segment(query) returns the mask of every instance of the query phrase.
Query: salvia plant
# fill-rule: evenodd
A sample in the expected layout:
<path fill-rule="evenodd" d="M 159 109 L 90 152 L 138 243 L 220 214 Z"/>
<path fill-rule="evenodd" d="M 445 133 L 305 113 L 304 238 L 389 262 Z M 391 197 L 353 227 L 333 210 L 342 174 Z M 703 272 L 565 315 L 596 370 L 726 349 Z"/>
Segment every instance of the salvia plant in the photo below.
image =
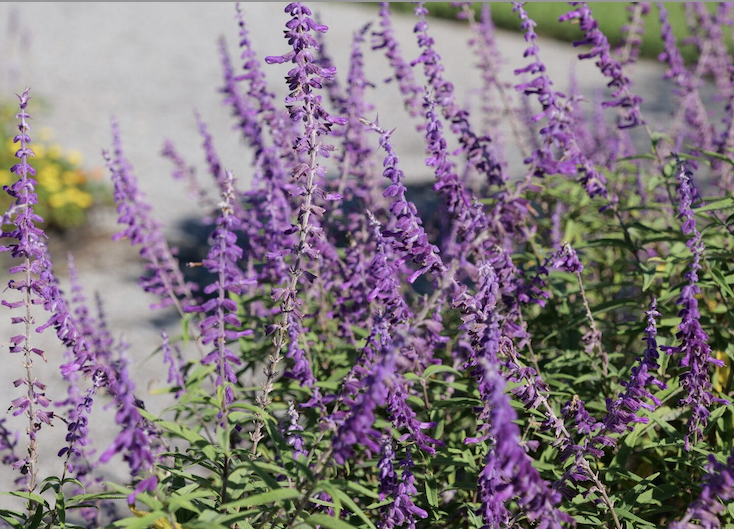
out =
<path fill-rule="evenodd" d="M 416 58 L 403 53 L 386 3 L 353 34 L 347 72 L 337 71 L 326 46 L 328 27 L 301 2 L 286 5 L 282 48 L 261 51 L 249 37 L 247 7 L 233 11 L 241 58 L 230 57 L 225 40 L 220 43 L 222 99 L 253 159 L 248 175 L 234 175 L 220 157 L 204 116 L 196 116 L 209 180 L 203 182 L 175 144 L 166 141 L 161 154 L 172 162 L 172 177 L 187 188 L 211 234 L 203 261 L 182 263 L 142 191 L 124 146 L 124 116 L 112 123 L 111 147 L 103 155 L 112 181 L 120 229 L 114 239 L 137 248 L 144 263 L 140 285 L 150 296 L 152 308 L 179 315 L 181 332 L 162 334 L 149 348 L 159 354 L 171 405 L 157 416 L 144 405 L 154 397 L 131 377 L 129 346 L 106 321 L 103 291 L 91 298 L 70 259 L 70 290 L 60 289 L 39 217 L 27 90 L 19 96 L 15 157 L 1 235 L 12 266 L 2 301 L 17 332 L 5 338 L 8 360 L 23 365 L 0 423 L 0 459 L 16 483 L 0 525 L 16 528 L 74 527 L 291 529 L 304 526 L 331 529 L 454 528 L 734 528 L 734 416 L 730 401 L 734 391 L 734 291 L 734 64 L 727 46 L 733 20 L 730 5 L 689 4 L 690 43 L 698 49 L 698 62 L 686 65 L 662 4 L 631 3 L 622 42 L 613 45 L 599 29 L 590 4 L 573 2 L 558 23 L 579 26 L 578 60 L 592 61 L 606 81 L 590 104 L 543 62 L 544 49 L 523 2 L 514 7 L 527 45 L 522 57 L 502 55 L 488 5 L 455 4 L 482 82 L 480 103 L 468 111 L 459 84 L 449 79 L 435 44 L 427 4 L 415 4 Z M 676 107 L 671 123 L 651 123 L 631 77 L 648 17 L 659 17 L 665 51 L 659 58 Z M 397 124 L 424 139 L 426 171 L 434 176 L 433 214 L 414 204 L 393 140 Z M 407 116 L 377 120 L 372 103 L 386 89 L 401 94 Z M 67 394 L 51 394 L 33 366 L 42 361 L 58 362 Z M 117 435 L 108 447 L 89 438 L 95 409 L 104 410 Z M 287 65 L 285 101 L 265 82 L 268 65 Z M 384 59 L 383 78 L 368 79 L 363 64 L 367 53 Z M 36 346 L 38 332 L 56 333 L 60 347 L 44 352 Z M 43 440 L 50 426 L 67 431 L 63 445 L 53 448 Z M 130 472 L 110 480 L 103 465 L 120 458 Z M 510 172 L 507 159 L 520 153 L 525 165 Z M 58 450 L 54 466 L 40 455 Z M 191 266 L 206 278 L 192 283 Z"/>

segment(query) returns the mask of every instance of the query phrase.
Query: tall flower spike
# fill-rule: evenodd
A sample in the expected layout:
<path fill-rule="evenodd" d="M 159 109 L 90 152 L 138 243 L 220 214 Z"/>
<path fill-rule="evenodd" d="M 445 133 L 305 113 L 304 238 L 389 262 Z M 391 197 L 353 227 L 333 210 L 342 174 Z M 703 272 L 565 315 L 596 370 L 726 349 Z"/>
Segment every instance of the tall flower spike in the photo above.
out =
<path fill-rule="evenodd" d="M 719 529 L 721 525 L 718 515 L 725 510 L 725 504 L 734 500 L 734 453 L 731 454 L 725 464 L 719 463 L 713 455 L 709 455 L 708 471 L 704 480 L 700 495 L 688 508 L 683 518 L 679 521 L 672 522 L 669 526 L 670 529 Z M 693 522 L 698 519 L 698 523 Z"/>
<path fill-rule="evenodd" d="M 617 441 L 607 436 L 611 433 L 621 434 L 627 430 L 633 429 L 635 423 L 647 423 L 649 418 L 639 416 L 638 412 L 642 409 L 652 411 L 661 404 L 660 400 L 651 393 L 650 388 L 655 385 L 658 389 L 666 389 L 666 385 L 655 377 L 652 373 L 660 368 L 657 362 L 659 356 L 656 338 L 657 333 L 656 318 L 661 315 L 657 310 L 656 299 L 652 300 L 650 308 L 646 313 L 648 318 L 645 333 L 646 348 L 643 357 L 638 357 L 636 365 L 632 367 L 629 379 L 621 383 L 626 389 L 614 400 L 609 399 L 607 403 L 607 413 L 603 421 L 602 430 L 589 441 L 589 445 L 595 447 L 614 446 Z"/>
<path fill-rule="evenodd" d="M 381 128 L 375 123 L 369 123 L 370 128 L 379 134 L 379 145 L 385 153 L 383 176 L 392 182 L 382 194 L 387 198 L 393 199 L 388 208 L 395 218 L 394 228 L 383 232 L 396 242 L 396 249 L 399 255 L 400 262 L 409 260 L 420 267 L 408 277 L 408 282 L 413 283 L 422 275 L 426 273 L 433 274 L 437 277 L 442 277 L 448 272 L 441 258 L 439 248 L 431 244 L 423 226 L 415 205 L 407 199 L 406 194 L 407 189 L 404 184 L 405 174 L 398 166 L 399 160 L 390 139 L 393 132 Z"/>
<path fill-rule="evenodd" d="M 2 238 L 16 241 L 0 247 L 0 251 L 8 251 L 14 259 L 20 259 L 21 263 L 10 268 L 10 274 L 22 273 L 22 279 L 10 279 L 7 287 L 22 294 L 23 299 L 16 301 L 1 300 L 3 305 L 11 309 L 25 307 L 24 315 L 11 317 L 12 324 L 21 324 L 25 331 L 10 338 L 10 353 L 22 353 L 25 375 L 14 382 L 14 387 L 22 387 L 24 394 L 12 400 L 11 407 L 14 416 L 25 415 L 28 419 L 27 433 L 28 437 L 27 454 L 13 463 L 13 467 L 26 477 L 26 489 L 32 493 L 36 487 L 38 450 L 37 433 L 43 423 L 50 424 L 54 413 L 45 410 L 51 402 L 45 395 L 46 386 L 36 379 L 33 372 L 33 361 L 36 354 L 45 360 L 42 351 L 31 345 L 31 330 L 34 320 L 31 311 L 32 304 L 42 303 L 43 299 L 39 294 L 48 288 L 44 272 L 46 267 L 44 233 L 37 225 L 43 222 L 42 218 L 34 212 L 34 206 L 39 201 L 35 191 L 36 181 L 31 177 L 36 174 L 28 159 L 36 155 L 29 146 L 30 141 L 27 106 L 30 99 L 28 88 L 19 96 L 18 132 L 12 141 L 20 145 L 15 155 L 19 161 L 9 170 L 18 177 L 15 182 L 2 188 L 13 200 L 16 213 L 12 221 L 14 228 L 1 234 Z"/>
<path fill-rule="evenodd" d="M 281 259 L 291 254 L 292 260 L 284 286 L 272 290 L 273 299 L 281 304 L 281 318 L 274 336 L 274 345 L 278 356 L 290 337 L 291 342 L 299 338 L 296 326 L 300 317 L 299 283 L 304 275 L 311 281 L 317 276 L 306 268 L 307 261 L 316 262 L 319 258 L 317 239 L 323 235 L 318 223 L 311 216 L 320 217 L 326 210 L 315 202 L 320 195 L 328 201 L 340 198 L 326 194 L 318 188 L 318 183 L 324 179 L 326 168 L 318 163 L 319 157 L 327 159 L 334 146 L 322 142 L 321 138 L 329 134 L 333 126 L 346 124 L 346 119 L 330 115 L 322 106 L 322 97 L 316 94 L 324 79 L 333 78 L 337 72 L 335 68 L 322 68 L 315 64 L 312 50 L 319 45 L 310 31 L 325 32 L 329 29 L 311 19 L 311 9 L 300 3 L 291 3 L 284 9 L 292 18 L 286 25 L 285 36 L 293 49 L 282 56 L 269 56 L 265 59 L 268 64 L 293 63 L 293 68 L 287 73 L 286 82 L 291 91 L 285 99 L 291 119 L 297 123 L 304 122 L 304 130 L 295 143 L 295 150 L 307 159 L 293 168 L 293 176 L 299 184 L 298 192 L 303 197 L 297 221 L 291 231 L 297 234 L 297 243 L 291 248 L 282 248 L 269 256 Z M 293 343 L 294 363 L 300 367 L 298 380 L 305 386 L 312 387 L 314 381 L 308 361 L 298 345 Z M 315 398 L 319 394 L 314 387 Z"/>
<path fill-rule="evenodd" d="M 517 417 L 504 390 L 505 382 L 499 371 L 499 349 L 502 338 L 496 308 L 498 290 L 497 277 L 491 265 L 485 263 L 479 267 L 480 283 L 478 295 L 470 296 L 465 288 L 453 303 L 462 311 L 463 329 L 467 330 L 472 340 L 473 355 L 469 362 L 484 405 L 479 418 L 484 421 L 477 438 L 467 438 L 465 442 L 474 443 L 489 440 L 490 448 L 485 460 L 485 467 L 479 472 L 478 483 L 484 527 L 495 529 L 505 526 L 510 521 L 509 501 L 514 498 L 531 521 L 539 521 L 542 527 L 559 528 L 570 523 L 570 518 L 556 508 L 561 496 L 551 490 L 532 465 L 531 460 L 520 443 L 521 433 L 514 421 Z"/>
<path fill-rule="evenodd" d="M 252 334 L 252 330 L 227 330 L 227 325 L 239 329 L 243 326 L 237 315 L 237 303 L 229 298 L 228 294 L 241 295 L 249 285 L 255 284 L 255 280 L 245 277 L 237 264 L 242 255 L 242 249 L 238 246 L 235 231 L 240 223 L 233 210 L 234 194 L 234 179 L 231 171 L 226 171 L 222 200 L 220 204 L 221 213 L 217 221 L 217 226 L 211 237 L 211 248 L 202 265 L 210 272 L 217 275 L 217 279 L 203 290 L 205 294 L 217 294 L 214 298 L 210 299 L 199 305 L 188 307 L 186 312 L 197 312 L 206 315 L 200 324 L 201 337 L 204 345 L 214 344 L 214 349 L 201 361 L 204 365 L 215 364 L 217 374 L 216 385 L 225 389 L 220 413 L 225 414 L 235 397 L 233 387 L 238 383 L 232 364 L 239 365 L 240 361 L 227 345 L 227 343 Z"/>
<path fill-rule="evenodd" d="M 100 457 L 101 462 L 106 463 L 115 455 L 122 454 L 130 469 L 132 476 L 136 476 L 142 472 L 150 474 L 137 484 L 133 493 L 128 496 L 128 503 L 133 505 L 138 494 L 142 492 L 155 490 L 158 480 L 154 472 L 155 456 L 151 448 L 151 440 L 148 432 L 143 423 L 143 419 L 138 409 L 139 403 L 134 394 L 135 386 L 129 376 L 127 361 L 122 355 L 115 368 L 115 379 L 111 389 L 118 410 L 115 417 L 115 422 L 120 426 L 120 432 L 111 445 Z"/>
<path fill-rule="evenodd" d="M 661 34 L 665 50 L 659 55 L 659 61 L 667 63 L 668 67 L 664 77 L 673 81 L 677 88 L 680 103 L 677 108 L 674 126 L 674 131 L 677 149 L 682 144 L 683 140 L 691 134 L 695 134 L 696 146 L 710 151 L 713 146 L 713 130 L 709 122 L 707 109 L 703 103 L 697 86 L 698 81 L 687 69 L 668 18 L 668 13 L 662 2 L 657 2 L 661 27 Z M 685 120 L 686 126 L 681 123 Z"/>
<path fill-rule="evenodd" d="M 414 29 L 422 53 L 411 65 L 423 64 L 430 91 L 430 96 L 443 109 L 443 115 L 451 124 L 451 129 L 457 136 L 467 161 L 481 173 L 485 175 L 488 184 L 502 189 L 506 187 L 507 176 L 500 160 L 495 156 L 491 138 L 487 135 L 481 136 L 477 135 L 470 124 L 468 112 L 460 108 L 456 101 L 453 84 L 444 78 L 443 74 L 444 68 L 441 58 L 434 48 L 434 40 L 428 33 L 428 24 L 426 18 L 428 11 L 421 1 L 416 5 L 415 12 L 418 19 Z"/>
<path fill-rule="evenodd" d="M 596 65 L 604 76 L 610 79 L 607 86 L 613 88 L 612 99 L 602 103 L 602 107 L 617 107 L 625 109 L 618 123 L 618 128 L 631 128 L 644 122 L 639 107 L 642 101 L 640 97 L 632 94 L 630 79 L 623 74 L 622 65 L 611 55 L 611 48 L 607 38 L 599 28 L 598 23 L 593 17 L 592 11 L 585 2 L 572 2 L 571 5 L 576 8 L 561 16 L 559 21 L 578 20 L 579 29 L 584 32 L 584 38 L 573 43 L 574 47 L 579 46 L 591 45 L 591 51 L 579 55 L 580 60 L 586 59 L 597 58 Z"/>
<path fill-rule="evenodd" d="M 529 45 L 523 56 L 532 58 L 532 62 L 526 66 L 515 70 L 515 75 L 529 74 L 536 76 L 529 81 L 516 85 L 515 89 L 529 96 L 536 95 L 542 107 L 542 112 L 532 117 L 533 123 L 547 118 L 546 125 L 539 130 L 543 143 L 524 161 L 531 166 L 531 172 L 540 177 L 553 174 L 572 175 L 581 172 L 580 182 L 590 197 L 601 196 L 606 199 L 608 195 L 605 178 L 583 154 L 577 144 L 571 126 L 571 103 L 565 100 L 565 95 L 553 89 L 553 84 L 539 56 L 538 36 L 535 30 L 536 22 L 530 18 L 524 7 L 524 2 L 513 2 L 514 9 L 521 21 L 521 28 L 525 33 L 525 40 Z M 555 148 L 563 154 L 557 158 L 554 153 Z"/>
<path fill-rule="evenodd" d="M 669 354 L 683 354 L 678 366 L 687 369 L 678 377 L 685 394 L 679 404 L 693 408 L 685 438 L 685 448 L 690 451 L 690 439 L 692 435 L 695 442 L 701 436 L 710 416 L 710 409 L 714 403 L 723 404 L 728 402 L 724 399 L 714 397 L 709 373 L 710 365 L 721 367 L 725 363 L 713 357 L 708 343 L 709 335 L 701 328 L 697 296 L 700 292 L 698 272 L 702 268 L 701 261 L 706 248 L 696 224 L 695 214 L 692 208 L 694 193 L 691 183 L 691 176 L 684 162 L 678 161 L 678 175 L 679 217 L 682 221 L 682 232 L 690 237 L 686 243 L 694 258 L 684 276 L 688 283 L 683 285 L 681 293 L 676 303 L 680 308 L 678 315 L 683 319 L 678 327 L 679 331 L 676 336 L 681 345 L 660 347 Z"/>
<path fill-rule="evenodd" d="M 618 48 L 617 48 L 620 64 L 624 66 L 635 63 L 639 55 L 644 33 L 644 21 L 642 17 L 648 15 L 650 11 L 650 2 L 634 2 L 626 8 L 629 14 L 629 23 L 619 28 L 622 38 Z"/>
<path fill-rule="evenodd" d="M 173 384 L 179 388 L 176 393 L 176 397 L 180 396 L 185 390 L 185 381 L 183 375 L 183 367 L 181 357 L 181 352 L 176 344 L 171 345 L 169 336 L 164 329 L 161 333 L 162 342 L 161 349 L 163 356 L 163 361 L 168 367 L 167 383 Z"/>
<path fill-rule="evenodd" d="M 160 301 L 150 306 L 155 309 L 175 305 L 183 315 L 183 307 L 193 302 L 192 292 L 194 285 L 186 282 L 180 270 L 178 261 L 175 256 L 175 251 L 168 245 L 159 223 L 152 217 L 150 204 L 146 202 L 143 194 L 139 189 L 132 167 L 122 148 L 120 132 L 117 120 L 112 120 L 113 153 L 103 152 L 110 173 L 114 188 L 114 197 L 117 205 L 118 223 L 124 226 L 123 230 L 114 236 L 112 240 L 128 239 L 133 246 L 140 246 L 140 255 L 146 262 L 146 268 L 151 274 L 140 279 L 140 284 L 145 291 L 158 297 Z"/>
<path fill-rule="evenodd" d="M 388 2 L 381 2 L 379 12 L 381 31 L 373 32 L 372 50 L 384 49 L 387 58 L 394 73 L 391 77 L 384 79 L 387 84 L 395 79 L 404 98 L 406 108 L 412 117 L 418 117 L 421 113 L 421 100 L 424 90 L 416 81 L 411 67 L 403 57 L 392 26 L 391 15 Z"/>

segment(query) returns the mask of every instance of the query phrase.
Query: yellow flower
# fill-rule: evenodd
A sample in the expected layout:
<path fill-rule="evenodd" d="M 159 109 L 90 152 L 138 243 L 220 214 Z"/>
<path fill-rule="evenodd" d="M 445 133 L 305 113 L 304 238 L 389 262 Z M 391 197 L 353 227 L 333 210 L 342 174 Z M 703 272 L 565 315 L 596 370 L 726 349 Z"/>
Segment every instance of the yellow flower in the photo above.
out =
<path fill-rule="evenodd" d="M 46 154 L 46 147 L 42 144 L 36 144 L 32 146 L 32 149 L 38 158 L 44 157 Z"/>
<path fill-rule="evenodd" d="M 66 193 L 53 193 L 49 198 L 49 204 L 52 208 L 57 209 L 62 207 L 67 204 L 67 200 Z"/>
<path fill-rule="evenodd" d="M 48 127 L 44 127 L 39 130 L 38 135 L 40 140 L 43 141 L 49 141 L 52 139 L 53 135 L 53 130 Z"/>
<path fill-rule="evenodd" d="M 18 148 L 13 142 L 13 141 L 12 137 L 8 139 L 7 145 L 7 149 L 9 152 L 14 154 L 17 150 Z"/>
<path fill-rule="evenodd" d="M 168 520 L 164 518 L 159 518 L 161 519 L 156 520 L 151 527 L 155 529 L 173 529 L 171 528 L 179 529 L 182 527 L 175 521 L 173 527 Z M 129 505 L 129 509 L 134 513 L 136 517 L 141 518 L 147 515 L 149 512 L 139 510 L 133 505 Z"/>
<path fill-rule="evenodd" d="M 83 156 L 81 152 L 77 150 L 70 150 L 67 154 L 66 158 L 72 165 L 76 166 L 81 164 L 83 160 Z"/>
<path fill-rule="evenodd" d="M 63 153 L 63 151 L 61 147 L 57 144 L 53 144 L 49 146 L 48 151 L 48 156 L 51 158 L 56 159 L 61 157 Z"/>
<path fill-rule="evenodd" d="M 717 359 L 725 362 L 725 366 L 716 368 L 716 381 L 715 388 L 718 392 L 722 392 L 728 385 L 729 379 L 731 375 L 731 361 L 724 351 L 717 351 L 715 355 Z"/>

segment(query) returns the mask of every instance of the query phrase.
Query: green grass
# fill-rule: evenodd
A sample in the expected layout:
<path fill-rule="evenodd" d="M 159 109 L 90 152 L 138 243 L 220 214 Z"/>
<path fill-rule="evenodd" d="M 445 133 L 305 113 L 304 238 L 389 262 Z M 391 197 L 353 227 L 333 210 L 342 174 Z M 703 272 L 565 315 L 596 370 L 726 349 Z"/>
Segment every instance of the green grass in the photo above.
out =
<path fill-rule="evenodd" d="M 536 30 L 538 34 L 565 41 L 572 41 L 578 39 L 581 33 L 576 25 L 569 22 L 558 22 L 558 17 L 571 9 L 566 2 L 528 2 L 525 7 L 529 14 L 538 24 Z M 613 46 L 621 40 L 620 28 L 628 22 L 627 3 L 605 2 L 591 2 L 589 4 L 600 27 Z M 653 5 L 650 12 L 645 18 L 645 31 L 640 55 L 649 58 L 657 58 L 658 54 L 663 51 L 657 8 Z M 688 62 L 695 59 L 696 51 L 692 45 L 683 45 L 681 40 L 688 35 L 686 16 L 683 3 L 666 3 L 670 22 L 678 41 L 679 48 Z M 516 14 L 512 12 L 512 5 L 508 3 L 493 3 L 491 5 L 493 19 L 497 27 L 519 31 L 520 23 Z M 457 9 L 444 2 L 426 4 L 431 14 L 443 18 L 455 18 Z M 390 7 L 396 11 L 412 11 L 413 7 L 410 3 L 392 3 Z M 708 8 L 713 9 L 716 4 L 710 3 Z M 730 37 L 728 43 L 731 47 Z"/>

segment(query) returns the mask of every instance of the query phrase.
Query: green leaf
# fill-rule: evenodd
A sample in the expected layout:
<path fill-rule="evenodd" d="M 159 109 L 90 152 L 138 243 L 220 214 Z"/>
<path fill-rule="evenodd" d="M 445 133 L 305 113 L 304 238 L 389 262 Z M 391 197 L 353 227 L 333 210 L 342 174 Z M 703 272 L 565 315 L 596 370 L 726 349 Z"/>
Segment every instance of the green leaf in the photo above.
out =
<path fill-rule="evenodd" d="M 40 496 L 36 494 L 28 492 L 16 491 L 9 492 L 0 492 L 0 495 L 6 495 L 18 497 L 26 499 L 43 505 L 47 507 L 49 506 L 47 500 Z"/>
<path fill-rule="evenodd" d="M 122 527 L 128 529 L 150 529 L 156 521 L 162 518 L 166 519 L 166 513 L 161 511 L 155 511 L 144 515 L 141 517 L 133 517 L 120 520 L 114 523 L 113 526 L 118 527 Z"/>
<path fill-rule="evenodd" d="M 364 522 L 367 524 L 370 529 L 377 529 L 373 523 L 356 503 L 347 494 L 335 487 L 329 487 L 328 493 L 334 498 L 338 498 L 341 502 L 345 504 L 347 508 Z"/>
<path fill-rule="evenodd" d="M 295 489 L 282 489 L 282 488 L 251 496 L 222 505 L 222 509 L 227 509 L 246 508 L 273 503 L 286 500 L 293 499 L 300 497 L 302 493 Z"/>
<path fill-rule="evenodd" d="M 725 198 L 698 208 L 693 209 L 694 213 L 702 213 L 710 211 L 716 211 L 734 208 L 734 198 L 730 197 Z"/>
<path fill-rule="evenodd" d="M 428 366 L 423 373 L 423 378 L 428 378 L 437 373 L 449 372 L 456 375 L 461 376 L 461 373 L 451 366 L 439 364 L 433 364 Z"/>
<path fill-rule="evenodd" d="M 339 519 L 323 514 L 317 514 L 311 516 L 305 520 L 305 523 L 314 527 L 321 526 L 330 529 L 356 529 L 355 527 Z"/>
<path fill-rule="evenodd" d="M 617 514 L 620 518 L 628 519 L 634 521 L 643 526 L 655 528 L 656 526 L 639 517 L 635 515 L 630 511 L 620 507 L 615 507 L 614 509 Z"/>
<path fill-rule="evenodd" d="M 715 268 L 711 268 L 711 274 L 714 280 L 719 286 L 724 293 L 730 297 L 728 298 L 734 299 L 734 293 L 730 287 L 727 283 L 726 279 L 720 270 Z"/>

